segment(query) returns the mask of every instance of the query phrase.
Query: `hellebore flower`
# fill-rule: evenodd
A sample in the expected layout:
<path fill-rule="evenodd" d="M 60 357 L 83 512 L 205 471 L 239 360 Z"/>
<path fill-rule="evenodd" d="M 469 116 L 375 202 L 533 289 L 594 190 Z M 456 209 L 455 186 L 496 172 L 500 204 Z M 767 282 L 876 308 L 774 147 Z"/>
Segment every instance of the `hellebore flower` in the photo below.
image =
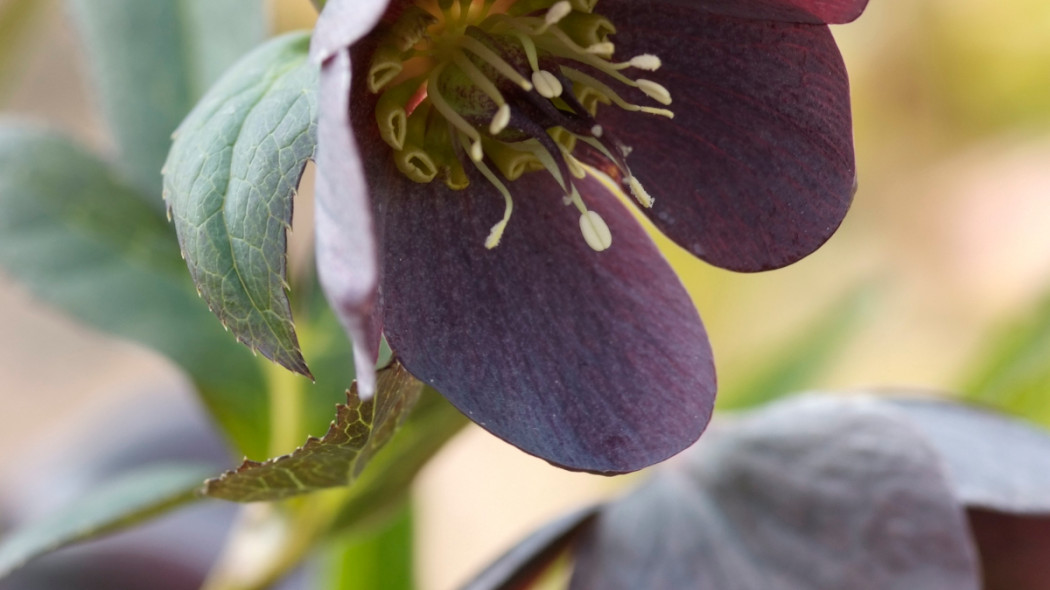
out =
<path fill-rule="evenodd" d="M 631 202 L 676 243 L 714 265 L 742 271 L 773 269 L 799 260 L 827 240 L 846 214 L 855 184 L 847 75 L 826 24 L 857 18 L 867 0 L 327 0 L 311 46 L 312 59 L 322 64 L 318 142 L 317 220 L 318 266 L 323 287 L 353 340 L 361 390 L 367 394 L 381 331 L 408 371 L 437 389 L 478 424 L 524 450 L 565 468 L 610 473 L 635 470 L 674 455 L 696 439 L 709 421 L 716 386 L 712 359 L 704 326 L 678 278 L 631 213 Z"/>

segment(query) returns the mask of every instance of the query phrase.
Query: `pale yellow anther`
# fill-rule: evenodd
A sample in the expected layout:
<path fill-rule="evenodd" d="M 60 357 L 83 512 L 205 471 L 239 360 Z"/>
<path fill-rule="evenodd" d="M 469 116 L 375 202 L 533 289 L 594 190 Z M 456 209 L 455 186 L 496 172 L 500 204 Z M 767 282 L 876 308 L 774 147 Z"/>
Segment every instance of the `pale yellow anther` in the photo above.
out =
<path fill-rule="evenodd" d="M 476 140 L 471 143 L 468 151 L 471 159 L 475 162 L 480 162 L 483 158 L 484 155 L 482 145 L 480 140 Z"/>
<path fill-rule="evenodd" d="M 585 52 L 593 55 L 609 57 L 615 52 L 615 45 L 611 42 L 599 42 L 591 45 L 585 48 Z"/>
<path fill-rule="evenodd" d="M 656 71 L 661 67 L 662 63 L 659 57 L 651 54 L 643 54 L 634 57 L 626 63 L 631 67 L 648 71 Z"/>
<path fill-rule="evenodd" d="M 537 92 L 542 96 L 549 99 L 561 96 L 563 91 L 563 87 L 561 83 L 553 73 L 545 70 L 536 70 L 531 76 L 533 85 Z"/>
<path fill-rule="evenodd" d="M 630 176 L 628 179 L 628 185 L 632 194 L 641 205 L 647 208 L 651 208 L 654 202 L 653 198 L 648 193 L 637 179 L 636 177 Z"/>
<path fill-rule="evenodd" d="M 664 86 L 652 81 L 644 79 L 640 79 L 636 81 L 636 86 L 649 97 L 664 105 L 669 105 L 673 102 L 670 93 Z"/>
<path fill-rule="evenodd" d="M 611 232 L 606 223 L 598 213 L 594 211 L 585 211 L 580 218 L 580 227 L 584 238 L 589 247 L 598 252 L 604 251 L 611 246 L 612 238 Z"/>
<path fill-rule="evenodd" d="M 598 138 L 602 137 L 603 133 L 603 129 L 601 125 L 596 124 L 592 127 L 590 131 L 592 136 Z"/>
<path fill-rule="evenodd" d="M 545 28 L 556 24 L 567 16 L 572 12 L 572 4 L 567 0 L 560 0 L 552 5 L 548 10 L 544 17 L 544 31 Z"/>
<path fill-rule="evenodd" d="M 490 123 L 489 129 L 490 135 L 497 135 L 507 127 L 511 119 L 511 112 L 509 106 L 505 102 L 497 110 Z"/>

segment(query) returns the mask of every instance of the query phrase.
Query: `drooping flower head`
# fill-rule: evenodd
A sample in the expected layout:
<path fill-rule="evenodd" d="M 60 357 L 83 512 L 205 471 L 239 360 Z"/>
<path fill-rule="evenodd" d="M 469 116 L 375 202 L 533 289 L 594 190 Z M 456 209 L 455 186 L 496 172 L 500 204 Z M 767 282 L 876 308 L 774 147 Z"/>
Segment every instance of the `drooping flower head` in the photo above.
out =
<path fill-rule="evenodd" d="M 715 386 L 711 352 L 702 323 L 681 283 L 630 212 L 634 206 L 681 246 L 713 264 L 747 272 L 784 266 L 812 252 L 829 237 L 846 213 L 855 183 L 847 77 L 825 22 L 845 22 L 863 10 L 863 0 L 328 0 L 317 27 L 311 53 L 322 65 L 317 204 L 318 264 L 324 288 L 354 340 L 361 390 L 367 391 L 381 331 L 410 372 L 435 387 L 477 423 L 532 454 L 572 469 L 615 473 L 637 469 L 675 454 L 698 437 L 710 418 Z"/>

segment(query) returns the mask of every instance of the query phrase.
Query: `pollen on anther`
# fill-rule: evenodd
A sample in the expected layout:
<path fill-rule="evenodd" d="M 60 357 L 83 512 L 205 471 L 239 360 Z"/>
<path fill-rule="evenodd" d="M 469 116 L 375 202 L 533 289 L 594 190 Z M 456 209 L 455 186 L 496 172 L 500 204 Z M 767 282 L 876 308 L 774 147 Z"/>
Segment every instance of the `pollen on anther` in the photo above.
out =
<path fill-rule="evenodd" d="M 647 208 L 651 208 L 654 202 L 653 198 L 648 193 L 637 179 L 636 177 L 632 176 L 628 178 L 628 185 L 632 194 L 640 204 Z"/>
<path fill-rule="evenodd" d="M 601 125 L 595 124 L 591 129 L 591 135 L 597 138 L 601 138 L 603 134 L 603 129 Z"/>
<path fill-rule="evenodd" d="M 561 96 L 563 89 L 562 85 L 555 75 L 548 71 L 544 70 L 536 70 L 531 76 L 533 85 L 537 92 L 545 98 L 550 99 Z"/>

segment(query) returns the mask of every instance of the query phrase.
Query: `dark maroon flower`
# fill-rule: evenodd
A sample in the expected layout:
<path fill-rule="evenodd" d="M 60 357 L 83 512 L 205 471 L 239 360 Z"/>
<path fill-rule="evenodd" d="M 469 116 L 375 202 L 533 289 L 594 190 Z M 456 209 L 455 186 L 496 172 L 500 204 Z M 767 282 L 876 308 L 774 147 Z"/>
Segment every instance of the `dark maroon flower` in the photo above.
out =
<path fill-rule="evenodd" d="M 831 235 L 849 207 L 855 182 L 847 75 L 826 24 L 858 17 L 867 0 L 328 0 L 316 29 L 311 54 L 322 65 L 317 198 L 318 266 L 323 285 L 354 341 L 361 389 L 368 392 L 380 331 L 409 371 L 441 392 L 479 425 L 530 453 L 569 469 L 611 473 L 635 470 L 671 456 L 695 441 L 709 420 L 715 392 L 714 368 L 704 327 L 683 286 L 632 214 L 632 204 L 678 244 L 712 264 L 744 272 L 783 267 L 811 253 Z"/>

